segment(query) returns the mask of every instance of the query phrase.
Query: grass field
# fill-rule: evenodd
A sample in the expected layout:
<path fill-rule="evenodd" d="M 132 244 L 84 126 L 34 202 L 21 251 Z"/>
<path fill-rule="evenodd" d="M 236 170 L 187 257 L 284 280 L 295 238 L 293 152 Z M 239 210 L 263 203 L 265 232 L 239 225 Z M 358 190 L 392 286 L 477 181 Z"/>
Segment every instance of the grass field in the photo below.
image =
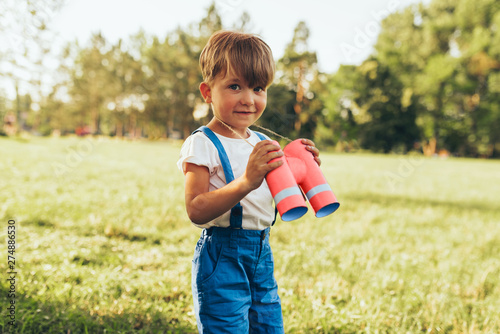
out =
<path fill-rule="evenodd" d="M 183 176 L 175 166 L 180 146 L 178 142 L 130 142 L 105 139 L 49 138 L 12 139 L 0 138 L 0 249 L 3 253 L 0 262 L 0 326 L 3 333 L 11 330 L 8 306 L 15 300 L 15 319 L 18 333 L 196 333 L 190 288 L 191 257 L 201 230 L 189 224 L 183 202 Z M 322 152 L 322 169 L 342 205 L 337 213 L 317 220 L 311 212 L 296 222 L 276 222 L 271 238 L 287 333 L 500 333 L 500 161 L 461 159 L 430 159 L 417 156 L 391 156 L 360 154 L 334 154 Z M 10 290 L 7 235 L 10 218 L 15 221 L 15 299 L 8 296 Z"/>

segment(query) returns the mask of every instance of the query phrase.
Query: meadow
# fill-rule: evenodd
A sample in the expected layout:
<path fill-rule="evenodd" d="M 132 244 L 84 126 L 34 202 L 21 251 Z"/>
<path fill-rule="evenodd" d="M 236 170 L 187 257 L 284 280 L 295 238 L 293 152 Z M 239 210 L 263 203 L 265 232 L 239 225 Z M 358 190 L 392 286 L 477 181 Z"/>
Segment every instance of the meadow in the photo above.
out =
<path fill-rule="evenodd" d="M 0 332 L 37 333 L 196 333 L 190 288 L 191 259 L 200 230 L 189 223 L 184 207 L 183 176 L 175 165 L 181 143 L 170 141 L 121 141 L 103 138 L 32 138 L 19 139 L 0 138 L 0 257 Z M 321 219 L 315 218 L 311 210 L 301 219 L 291 222 L 278 220 L 270 235 L 287 333 L 500 333 L 500 161 L 453 158 L 426 158 L 416 155 L 341 154 L 322 152 L 322 169 L 342 205 L 336 213 Z M 12 286 L 9 280 L 8 247 L 9 220 L 15 227 L 15 297 L 9 296 Z M 9 307 L 14 299 L 16 329 L 9 325 Z"/>

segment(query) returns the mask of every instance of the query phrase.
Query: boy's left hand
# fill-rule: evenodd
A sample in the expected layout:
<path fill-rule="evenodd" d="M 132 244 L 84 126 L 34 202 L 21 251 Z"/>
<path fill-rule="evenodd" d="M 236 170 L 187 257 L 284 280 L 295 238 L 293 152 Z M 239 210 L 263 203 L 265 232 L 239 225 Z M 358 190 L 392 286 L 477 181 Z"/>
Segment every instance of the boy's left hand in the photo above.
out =
<path fill-rule="evenodd" d="M 314 142 L 308 139 L 302 139 L 302 142 L 305 146 L 306 144 L 306 149 L 312 153 L 314 157 L 315 162 L 316 161 L 319 166 L 321 165 L 321 161 L 319 157 L 319 151 L 315 146 Z"/>

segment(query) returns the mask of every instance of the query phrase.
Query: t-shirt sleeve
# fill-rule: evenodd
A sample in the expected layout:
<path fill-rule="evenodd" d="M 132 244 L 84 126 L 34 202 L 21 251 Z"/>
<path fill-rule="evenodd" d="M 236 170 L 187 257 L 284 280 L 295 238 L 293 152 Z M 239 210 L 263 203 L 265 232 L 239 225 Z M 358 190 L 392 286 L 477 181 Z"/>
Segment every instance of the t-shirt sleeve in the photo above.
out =
<path fill-rule="evenodd" d="M 196 134 L 189 136 L 181 147 L 180 157 L 177 163 L 178 168 L 185 174 L 187 163 L 192 163 L 199 166 L 204 166 L 208 168 L 210 175 L 213 175 L 216 171 L 219 165 L 216 156 L 216 149 L 212 142 L 202 133 L 196 133 Z"/>

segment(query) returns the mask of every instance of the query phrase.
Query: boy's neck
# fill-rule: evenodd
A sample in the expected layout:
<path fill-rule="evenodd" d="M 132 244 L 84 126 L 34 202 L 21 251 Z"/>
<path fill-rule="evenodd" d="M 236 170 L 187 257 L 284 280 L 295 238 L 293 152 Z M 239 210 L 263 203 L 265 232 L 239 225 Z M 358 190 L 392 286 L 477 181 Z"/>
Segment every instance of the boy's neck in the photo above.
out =
<path fill-rule="evenodd" d="M 235 128 L 228 124 L 222 121 L 215 117 L 207 124 L 210 129 L 216 133 L 225 137 L 237 139 L 245 139 L 251 136 L 249 133 L 248 128 L 241 129 Z"/>

